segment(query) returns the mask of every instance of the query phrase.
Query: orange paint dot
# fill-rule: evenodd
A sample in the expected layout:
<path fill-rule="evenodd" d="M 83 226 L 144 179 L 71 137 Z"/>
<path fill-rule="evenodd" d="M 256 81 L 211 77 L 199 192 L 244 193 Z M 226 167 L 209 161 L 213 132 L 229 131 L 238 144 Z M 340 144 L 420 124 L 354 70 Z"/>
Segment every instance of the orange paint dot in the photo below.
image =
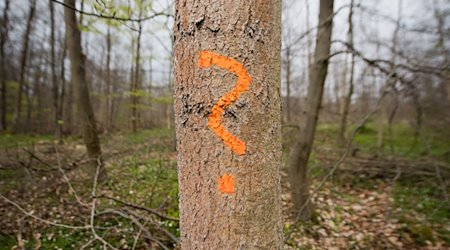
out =
<path fill-rule="evenodd" d="M 226 174 L 219 178 L 219 185 L 218 189 L 223 193 L 227 194 L 231 194 L 235 192 L 235 184 L 234 177 L 231 175 Z"/>
<path fill-rule="evenodd" d="M 239 97 L 241 93 L 246 91 L 249 87 L 251 79 L 243 65 L 235 60 L 224 56 L 207 51 L 201 51 L 198 63 L 199 68 L 205 68 L 215 66 L 229 71 L 238 77 L 236 84 L 230 92 L 220 98 L 211 110 L 208 121 L 208 126 L 214 131 L 217 136 L 223 140 L 226 145 L 238 155 L 244 155 L 246 150 L 246 144 L 242 141 L 227 131 L 222 124 L 222 115 L 226 108 Z"/>

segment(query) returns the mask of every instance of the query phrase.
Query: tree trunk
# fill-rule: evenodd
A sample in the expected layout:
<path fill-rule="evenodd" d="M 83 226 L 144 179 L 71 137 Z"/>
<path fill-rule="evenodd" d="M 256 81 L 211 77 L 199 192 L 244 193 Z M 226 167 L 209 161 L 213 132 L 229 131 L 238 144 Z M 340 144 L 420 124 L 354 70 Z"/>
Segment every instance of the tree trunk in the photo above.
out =
<path fill-rule="evenodd" d="M 286 100 L 286 121 L 288 124 L 291 120 L 291 112 L 290 95 L 291 75 L 291 62 L 290 47 L 287 47 L 286 52 L 286 59 L 285 63 L 286 69 L 286 87 L 287 91 Z"/>
<path fill-rule="evenodd" d="M 139 92 L 141 84 L 140 81 L 140 50 L 141 44 L 142 26 L 141 22 L 139 22 L 138 27 L 138 35 L 136 43 L 136 52 L 134 79 L 134 86 L 132 94 L 132 132 L 135 133 L 137 132 L 137 128 L 139 123 L 139 113 L 138 109 L 139 101 L 139 97 L 140 93 Z M 141 14 L 142 8 L 141 6 L 139 17 L 141 17 Z"/>
<path fill-rule="evenodd" d="M 50 38 L 51 56 L 50 61 L 51 67 L 52 83 L 53 105 L 53 124 L 52 129 L 54 130 L 55 136 L 58 142 L 62 142 L 61 133 L 59 123 L 61 119 L 59 116 L 59 88 L 57 78 L 56 68 L 55 47 L 55 25 L 54 8 L 54 4 L 52 0 L 49 0 L 50 17 L 51 33 Z"/>
<path fill-rule="evenodd" d="M 58 112 L 57 116 L 59 120 L 58 119 L 57 126 L 57 132 L 58 144 L 63 144 L 62 136 L 63 132 L 63 128 L 64 122 L 63 123 L 64 107 L 64 102 L 66 93 L 66 89 L 65 68 L 65 63 L 67 47 L 67 40 L 64 35 L 64 40 L 63 44 L 61 62 L 61 68 L 60 72 L 61 72 L 60 78 L 61 84 L 60 83 L 61 88 L 61 92 L 59 96 L 59 104 L 57 112 Z"/>
<path fill-rule="evenodd" d="M 132 131 L 134 131 L 133 119 L 135 119 L 135 114 L 134 110 L 135 100 L 136 84 L 135 79 L 135 62 L 134 58 L 135 48 L 135 40 L 132 36 L 131 45 L 131 61 L 130 76 L 130 80 L 131 84 L 130 88 L 131 116 L 131 123 Z"/>
<path fill-rule="evenodd" d="M 88 85 L 87 86 L 85 71 L 85 62 L 81 47 L 80 33 L 76 19 L 75 11 L 70 8 L 64 8 L 64 12 L 66 27 L 67 44 L 71 63 L 71 70 L 72 82 L 74 85 L 76 92 L 76 99 L 79 117 L 82 129 L 83 138 L 87 149 L 87 154 L 90 161 L 90 167 L 87 171 L 88 175 L 94 173 L 98 165 L 100 168 L 100 173 L 99 178 L 102 179 L 106 178 L 106 172 L 103 167 L 101 149 L 96 127 L 95 117 L 92 109 Z M 65 4 L 74 8 L 75 4 L 75 0 L 64 0 Z"/>
<path fill-rule="evenodd" d="M 20 124 L 21 111 L 22 103 L 22 97 L 24 89 L 25 81 L 25 75 L 26 71 L 29 45 L 29 37 L 32 30 L 32 26 L 35 13 L 36 4 L 36 0 L 29 0 L 30 7 L 27 22 L 26 29 L 23 38 L 23 43 L 21 55 L 21 62 L 19 80 L 19 84 L 17 92 L 15 107 L 15 111 L 13 121 L 13 131 L 16 132 L 19 130 Z"/>
<path fill-rule="evenodd" d="M 378 153 L 381 154 L 383 153 L 384 143 L 384 131 L 386 115 L 386 108 L 385 101 L 381 102 L 380 104 L 380 108 L 378 112 L 377 121 L 377 145 Z M 383 95 L 383 87 L 382 90 L 380 92 L 380 96 Z"/>
<path fill-rule="evenodd" d="M 41 75 L 44 71 L 41 66 L 45 65 L 45 63 L 42 57 L 40 58 L 42 58 L 36 66 L 35 64 L 36 70 L 34 73 L 34 78 L 33 80 L 35 88 L 34 89 L 34 95 L 37 99 L 37 110 L 35 119 L 35 124 L 32 126 L 37 132 L 42 133 L 44 123 L 46 125 L 43 118 L 43 95 L 42 86 L 43 81 L 41 81 Z M 30 57 L 32 58 L 36 56 L 36 55 L 31 54 Z"/>
<path fill-rule="evenodd" d="M 347 125 L 347 120 L 351 102 L 354 89 L 354 77 L 355 59 L 354 52 L 351 55 L 351 60 L 349 85 L 349 89 L 344 101 L 343 105 L 343 109 L 341 115 L 338 136 L 338 145 L 343 146 L 345 145 L 345 136 Z M 349 27 L 348 34 L 348 42 L 351 47 L 353 47 L 353 24 L 352 20 L 353 12 L 353 5 L 354 1 L 351 0 L 349 13 L 348 20 Z"/>
<path fill-rule="evenodd" d="M 401 24 L 402 0 L 400 0 L 398 7 L 398 17 L 396 23 L 396 27 L 393 34 L 392 41 L 391 56 L 390 73 L 379 95 L 384 95 L 381 93 L 390 89 L 394 90 L 396 81 L 397 79 L 394 77 L 396 69 L 397 59 L 397 52 L 398 34 L 400 30 Z M 388 108 L 386 104 L 387 100 L 384 100 L 381 104 L 378 118 L 377 139 L 377 145 L 380 155 L 384 150 L 384 129 L 387 118 L 387 108 Z M 395 93 L 391 93 L 393 98 L 395 98 Z M 387 99 L 388 95 L 384 98 Z M 391 132 L 389 135 L 391 136 Z"/>
<path fill-rule="evenodd" d="M 9 8 L 10 2 L 9 0 L 5 0 L 5 5 L 3 11 L 3 22 L 1 28 L 0 46 L 1 68 L 1 96 L 1 130 L 7 130 L 7 122 L 6 118 L 7 112 L 7 100 L 6 102 L 7 95 L 7 91 L 6 82 L 7 78 L 6 73 L 6 51 L 5 53 L 7 38 L 8 40 L 9 26 Z"/>
<path fill-rule="evenodd" d="M 280 92 L 281 4 L 281 0 L 249 1 L 232 1 L 222 0 L 213 2 L 182 0 L 176 2 L 174 32 L 175 108 L 178 160 L 181 249 L 281 249 L 283 245 L 279 168 L 281 164 L 281 107 Z"/>
<path fill-rule="evenodd" d="M 292 199 L 294 204 L 293 209 L 302 219 L 306 220 L 311 217 L 312 207 L 308 201 L 309 193 L 309 185 L 307 175 L 307 164 L 311 151 L 314 137 L 323 93 L 324 85 L 327 74 L 331 41 L 332 26 L 333 0 L 320 0 L 320 10 L 318 23 L 325 24 L 319 28 L 316 43 L 314 58 L 314 63 L 311 67 L 309 73 L 309 81 L 308 94 L 306 106 L 306 113 L 305 124 L 302 126 L 295 144 L 291 150 L 288 165 L 290 172 L 290 176 Z"/>
<path fill-rule="evenodd" d="M 149 61 L 149 79 L 148 94 L 150 98 L 148 102 L 149 111 L 149 115 L 152 119 L 153 118 L 153 99 L 152 88 L 153 82 L 152 84 L 153 79 L 153 75 L 152 58 L 152 53 L 151 53 Z M 152 120 L 150 121 L 150 125 L 152 128 L 155 124 L 156 123 Z"/>
<path fill-rule="evenodd" d="M 107 49 L 106 53 L 106 66 L 105 87 L 104 91 L 105 99 L 105 105 L 104 124 L 106 129 L 108 132 L 111 128 L 110 119 L 110 99 L 111 77 L 111 65 L 110 67 L 111 61 L 111 38 L 110 25 L 108 24 L 107 30 L 106 41 L 106 45 Z"/>

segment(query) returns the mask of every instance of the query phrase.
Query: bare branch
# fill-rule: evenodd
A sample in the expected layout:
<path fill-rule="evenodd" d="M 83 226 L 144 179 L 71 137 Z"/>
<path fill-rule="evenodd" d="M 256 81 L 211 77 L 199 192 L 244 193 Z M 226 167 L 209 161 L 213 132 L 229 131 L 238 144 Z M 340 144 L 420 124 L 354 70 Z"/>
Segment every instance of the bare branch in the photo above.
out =
<path fill-rule="evenodd" d="M 109 199 L 124 205 L 130 207 L 148 212 L 153 214 L 163 219 L 174 221 L 178 222 L 180 220 L 177 218 L 171 217 L 163 214 L 153 209 L 148 208 L 138 205 L 126 202 L 116 198 L 101 194 L 103 195 L 96 196 L 96 198 L 104 198 Z"/>
<path fill-rule="evenodd" d="M 73 10 L 81 14 L 105 19 L 109 19 L 114 20 L 126 22 L 140 22 L 150 20 L 156 17 L 161 16 L 172 17 L 174 16 L 165 12 L 155 12 L 153 15 L 141 18 L 135 18 L 127 17 L 129 18 L 118 17 L 114 15 L 107 15 L 95 13 L 87 12 L 78 9 L 66 4 L 65 3 L 58 0 L 50 0 L 65 7 Z"/>
<path fill-rule="evenodd" d="M 88 225 L 82 226 L 75 226 L 64 224 L 56 223 L 49 220 L 44 219 L 35 215 L 32 213 L 27 211 L 18 204 L 4 196 L 5 195 L 0 194 L 0 198 L 1 198 L 10 204 L 14 206 L 23 213 L 27 216 L 31 217 L 39 221 L 49 225 L 66 228 L 71 229 L 88 229 L 92 227 Z"/>

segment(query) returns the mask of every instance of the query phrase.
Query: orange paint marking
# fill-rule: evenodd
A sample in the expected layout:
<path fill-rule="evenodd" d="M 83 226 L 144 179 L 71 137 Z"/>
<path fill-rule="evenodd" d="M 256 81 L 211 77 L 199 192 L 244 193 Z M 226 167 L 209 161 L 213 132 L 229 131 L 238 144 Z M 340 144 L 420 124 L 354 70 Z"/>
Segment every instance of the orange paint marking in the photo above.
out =
<path fill-rule="evenodd" d="M 219 186 L 218 188 L 222 193 L 231 194 L 235 192 L 235 183 L 234 178 L 232 175 L 224 174 L 219 180 Z"/>
<path fill-rule="evenodd" d="M 208 126 L 214 131 L 217 136 L 223 140 L 225 144 L 233 150 L 237 155 L 244 155 L 246 150 L 246 144 L 242 141 L 227 131 L 222 124 L 222 115 L 225 109 L 233 102 L 237 100 L 241 93 L 248 90 L 251 80 L 251 78 L 242 64 L 233 59 L 207 51 L 201 51 L 198 62 L 199 68 L 205 68 L 215 66 L 229 71 L 237 76 L 238 78 L 236 83 L 232 90 L 225 95 L 221 97 L 211 110 L 208 121 Z"/>

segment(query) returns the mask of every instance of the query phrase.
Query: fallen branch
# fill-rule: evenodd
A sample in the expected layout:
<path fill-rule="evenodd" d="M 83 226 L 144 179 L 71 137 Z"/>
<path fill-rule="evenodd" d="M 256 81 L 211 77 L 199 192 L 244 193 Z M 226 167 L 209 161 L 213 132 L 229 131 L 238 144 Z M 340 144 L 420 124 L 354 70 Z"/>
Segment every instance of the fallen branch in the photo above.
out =
<path fill-rule="evenodd" d="M 144 211 L 148 212 L 157 216 L 162 219 L 178 222 L 180 220 L 177 218 L 171 217 L 163 214 L 153 209 L 142 206 L 135 204 L 130 203 L 107 195 L 100 195 L 98 196 L 93 197 L 96 198 L 104 198 L 115 201 L 116 202 L 129 207 Z"/>

